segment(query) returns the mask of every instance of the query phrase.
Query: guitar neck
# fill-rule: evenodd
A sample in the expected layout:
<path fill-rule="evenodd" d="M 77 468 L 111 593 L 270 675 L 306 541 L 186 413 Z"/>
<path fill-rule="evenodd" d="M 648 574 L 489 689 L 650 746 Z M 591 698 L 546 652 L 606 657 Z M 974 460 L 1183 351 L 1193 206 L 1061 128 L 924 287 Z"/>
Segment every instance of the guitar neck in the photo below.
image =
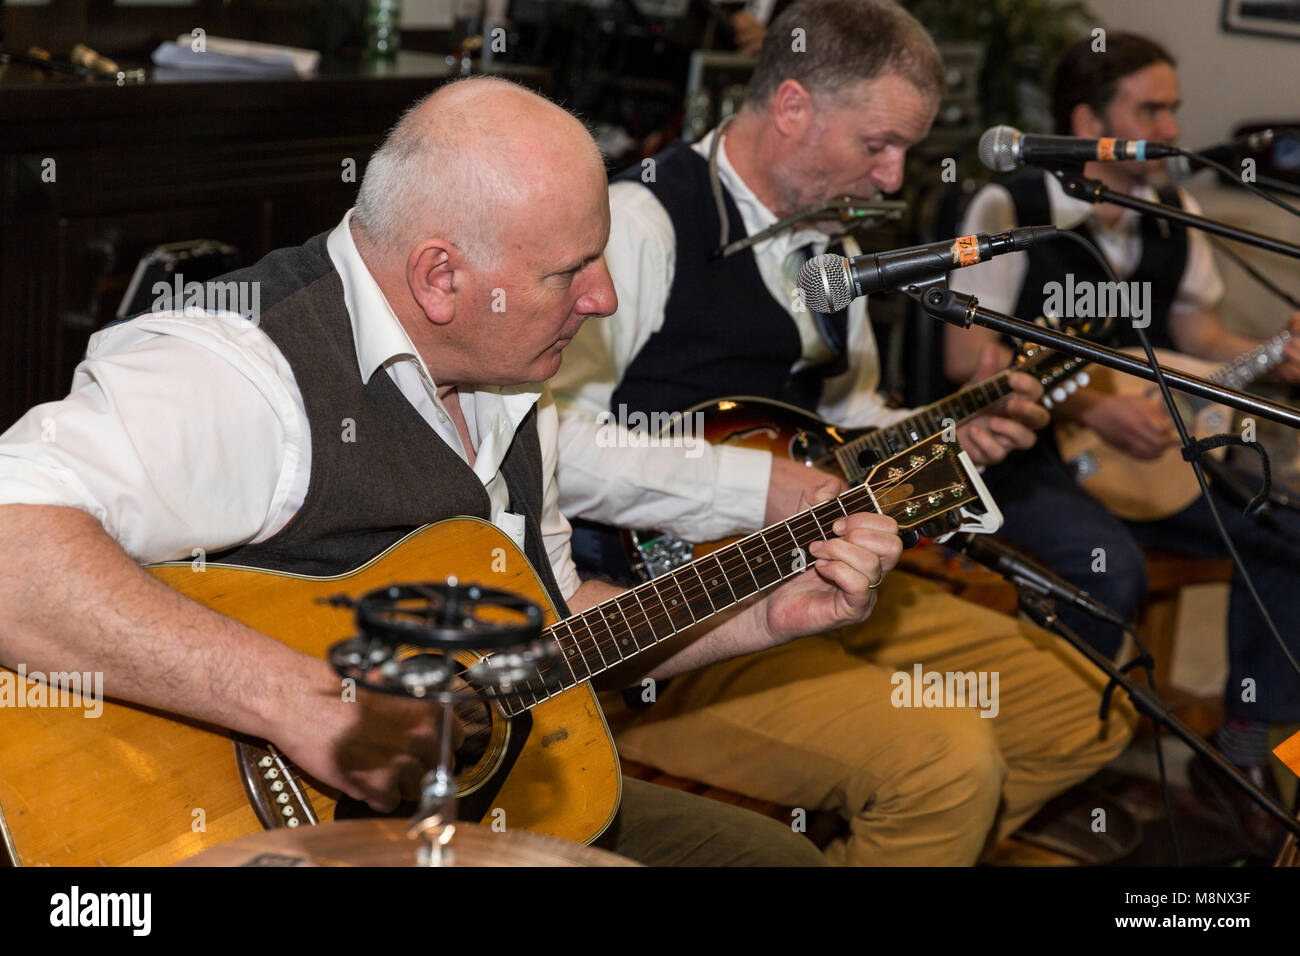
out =
<path fill-rule="evenodd" d="M 832 525 L 838 519 L 857 512 L 880 512 L 873 492 L 867 486 L 859 486 L 814 507 L 552 625 L 544 635 L 555 640 L 564 658 L 560 663 L 538 668 L 537 676 L 519 683 L 512 691 L 493 694 L 507 714 L 512 716 L 591 678 L 770 587 L 804 570 L 813 560 L 807 550 L 811 543 L 832 537 Z"/>
<path fill-rule="evenodd" d="M 1239 357 L 1223 365 L 1210 376 L 1211 381 L 1229 388 L 1240 389 L 1273 370 L 1283 361 L 1284 347 L 1295 334 L 1287 330 L 1266 341 L 1254 350 Z"/>
<path fill-rule="evenodd" d="M 875 451 L 878 460 L 888 457 L 897 449 L 911 446 L 925 437 L 943 432 L 946 420 L 958 425 L 974 417 L 1012 393 L 1009 376 L 1012 369 L 1007 369 L 991 377 L 967 386 L 895 423 L 872 431 L 846 443 L 835 451 L 841 467 L 849 481 L 859 480 L 870 469 L 859 464 L 859 455 L 864 450 Z"/>

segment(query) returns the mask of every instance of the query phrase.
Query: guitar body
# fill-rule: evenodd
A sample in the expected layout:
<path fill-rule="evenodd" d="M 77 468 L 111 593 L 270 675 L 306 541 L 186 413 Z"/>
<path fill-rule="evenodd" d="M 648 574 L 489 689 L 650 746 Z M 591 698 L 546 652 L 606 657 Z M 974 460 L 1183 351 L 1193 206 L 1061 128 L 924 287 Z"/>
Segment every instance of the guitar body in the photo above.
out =
<path fill-rule="evenodd" d="M 1157 459 L 1139 460 L 1109 444 L 1093 431 L 1074 422 L 1058 424 L 1055 432 L 1063 461 L 1073 467 L 1082 487 L 1115 514 L 1132 521 L 1153 521 L 1168 517 L 1190 506 L 1201 494 L 1193 469 L 1182 458 L 1179 444 L 1168 449 Z M 1190 434 L 1195 438 L 1225 432 L 1231 427 L 1232 409 L 1174 390 L 1172 394 Z M 1123 395 L 1150 395 L 1160 400 L 1158 387 L 1153 383 L 1097 365 L 1092 374 L 1092 386 L 1101 393 Z M 1156 355 L 1161 364 L 1198 377 L 1209 378 L 1220 366 L 1178 353 L 1157 348 Z M 1127 349 L 1128 354 L 1144 359 L 1142 349 Z M 1226 450 L 1217 448 L 1210 453 L 1221 461 Z"/>
<path fill-rule="evenodd" d="M 101 716 L 90 719 L 81 707 L 5 707 L 0 745 L 0 809 L 9 852 L 23 865 L 169 865 L 212 846 L 262 829 L 265 816 L 256 813 L 232 733 L 124 703 L 104 701 Z M 556 615 L 542 584 L 524 554 L 497 528 L 477 518 L 455 518 L 419 529 L 355 571 L 335 577 L 306 577 L 209 563 L 201 572 L 184 562 L 149 567 L 155 577 L 199 603 L 234 618 L 306 654 L 323 658 L 331 645 L 354 634 L 353 613 L 317 601 L 343 592 L 353 597 L 391 583 L 456 578 L 522 594 L 544 608 L 549 625 Z M 618 806 L 622 782 L 613 741 L 589 683 L 581 683 L 511 719 L 491 704 L 491 744 L 479 762 L 460 771 L 463 814 L 495 823 L 504 810 L 504 825 L 588 843 L 607 828 Z M 296 781 L 317 820 L 332 820 L 337 797 L 302 777 Z"/>
<path fill-rule="evenodd" d="M 711 444 L 740 446 L 768 451 L 777 456 L 814 465 L 847 478 L 834 456 L 835 450 L 854 438 L 877 430 L 873 428 L 841 429 L 796 406 L 758 397 L 737 397 L 704 403 L 691 409 L 689 413 L 701 413 L 704 427 L 702 437 Z"/>

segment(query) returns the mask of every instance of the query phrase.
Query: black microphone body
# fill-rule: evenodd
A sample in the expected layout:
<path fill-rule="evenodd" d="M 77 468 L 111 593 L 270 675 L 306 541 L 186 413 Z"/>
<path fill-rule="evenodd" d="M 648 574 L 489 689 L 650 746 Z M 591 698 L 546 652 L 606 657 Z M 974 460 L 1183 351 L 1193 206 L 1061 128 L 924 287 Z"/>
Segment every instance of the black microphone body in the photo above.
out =
<path fill-rule="evenodd" d="M 986 130 L 979 141 L 979 157 L 986 167 L 998 172 L 1010 172 L 1022 165 L 1063 166 L 1080 166 L 1088 162 L 1143 161 L 1179 155 L 1178 148 L 1155 142 L 1109 138 L 1093 139 L 1058 135 L 1026 134 L 1008 126 L 997 126 Z"/>
<path fill-rule="evenodd" d="M 1121 627 L 1127 627 L 1127 622 L 1105 605 L 1092 598 L 1087 592 L 1069 583 L 1045 567 L 996 538 L 982 534 L 965 533 L 953 536 L 947 544 L 1017 585 L 1021 585 Z"/>
<path fill-rule="evenodd" d="M 838 312 L 854 298 L 904 288 L 909 285 L 933 279 L 957 268 L 982 262 L 1001 254 L 1025 250 L 1037 242 L 1055 238 L 1058 230 L 1051 226 L 1027 226 L 995 234 L 980 233 L 943 241 L 847 258 L 831 254 L 818 255 L 805 263 L 800 271 L 798 284 L 807 305 L 818 312 Z"/>
<path fill-rule="evenodd" d="M 1203 167 L 1195 162 L 1197 157 L 1223 165 L 1230 165 L 1245 153 L 1260 153 L 1272 146 L 1279 134 L 1284 136 L 1288 131 L 1284 129 L 1267 129 L 1195 151 L 1195 157 L 1181 156 L 1175 157 L 1168 165 L 1169 174 L 1176 179 L 1181 179 L 1193 174 Z"/>

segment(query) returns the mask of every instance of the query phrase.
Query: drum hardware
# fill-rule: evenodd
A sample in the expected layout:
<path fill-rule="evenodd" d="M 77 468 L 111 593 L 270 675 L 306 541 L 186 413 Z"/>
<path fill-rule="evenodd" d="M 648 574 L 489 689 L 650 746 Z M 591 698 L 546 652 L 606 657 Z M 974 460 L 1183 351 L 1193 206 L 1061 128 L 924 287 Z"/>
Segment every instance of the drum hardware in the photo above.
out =
<path fill-rule="evenodd" d="M 444 866 L 454 863 L 456 788 L 454 737 L 455 704 L 510 692 L 523 681 L 546 684 L 544 674 L 558 674 L 558 669 L 547 666 L 563 659 L 554 641 L 541 639 L 543 612 L 537 604 L 511 592 L 459 582 L 452 576 L 444 583 L 395 584 L 369 592 L 356 599 L 341 594 L 326 600 L 329 605 L 354 608 L 358 635 L 330 647 L 329 660 L 336 673 L 373 692 L 424 699 L 441 708 L 438 764 L 423 777 L 419 807 L 408 825 L 407 836 L 422 841 L 416 856 L 419 865 Z"/>

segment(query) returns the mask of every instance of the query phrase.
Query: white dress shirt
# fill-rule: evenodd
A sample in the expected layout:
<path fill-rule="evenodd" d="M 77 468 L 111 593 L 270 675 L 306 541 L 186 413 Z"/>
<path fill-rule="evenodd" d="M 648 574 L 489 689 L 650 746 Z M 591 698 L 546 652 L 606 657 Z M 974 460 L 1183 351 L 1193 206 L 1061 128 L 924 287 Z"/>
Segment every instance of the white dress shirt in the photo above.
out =
<path fill-rule="evenodd" d="M 144 563 L 181 559 L 269 539 L 287 524 L 305 500 L 311 469 L 311 439 L 301 394 L 285 356 L 256 324 L 235 314 L 193 310 L 152 314 L 95 333 L 66 398 L 33 408 L 0 437 L 0 502 L 68 506 L 91 513 L 134 560 Z M 507 510 L 509 495 L 501 464 L 520 423 L 535 404 L 544 475 L 542 541 L 562 593 L 569 598 L 580 584 L 569 550 L 570 526 L 559 510 L 555 477 L 558 423 L 555 406 L 545 385 L 459 391 L 460 406 L 476 453 L 473 469 L 492 502 L 490 520 L 523 548 L 524 518 Z M 468 462 L 467 452 L 426 367 L 357 251 L 349 227 L 350 211 L 328 237 L 327 251 L 342 281 L 363 383 L 381 367 L 434 432 Z"/>
<path fill-rule="evenodd" d="M 763 524 L 771 459 L 769 452 L 735 447 L 678 448 L 617 446 L 599 440 L 601 425 L 595 416 L 611 409 L 612 396 L 638 352 L 662 325 L 675 270 L 675 233 L 667 211 L 643 183 L 617 182 L 610 186 L 611 234 L 604 254 L 619 298 L 618 312 L 606 319 L 588 321 L 565 351 L 561 370 L 550 382 L 560 408 L 560 506 L 566 515 L 633 527 L 656 527 L 698 542 L 754 530 Z M 911 412 L 887 409 L 876 392 L 879 380 L 878 351 L 863 298 L 849 305 L 846 372 L 824 380 L 819 414 L 836 424 L 850 427 L 891 424 Z M 799 333 L 804 354 L 791 371 L 821 360 L 830 354 L 807 310 L 796 306 L 794 255 L 811 242 L 817 255 L 825 250 L 829 238 L 817 230 L 781 234 L 752 247 L 760 276 L 771 295 L 786 308 Z M 778 221 L 735 171 L 727 156 L 725 138 L 718 152 L 719 179 L 738 207 L 748 236 Z M 692 147 L 706 159 L 716 130 Z M 698 210 L 702 217 L 716 216 L 712 201 Z M 844 245 L 850 256 L 860 251 L 850 238 Z"/>
<path fill-rule="evenodd" d="M 1059 229 L 1070 229 L 1086 222 L 1099 248 L 1121 281 L 1127 281 L 1136 270 L 1142 256 L 1141 215 L 1126 208 L 1114 226 L 1108 227 L 1097 217 L 1093 204 L 1068 196 L 1055 176 L 1046 175 L 1051 223 Z M 1028 270 L 1028 253 L 1016 252 L 950 273 L 950 287 L 955 291 L 976 295 L 984 307 L 1010 314 L 1017 302 Z M 1216 307 L 1224 295 L 1224 286 L 1206 236 L 1200 230 L 1188 229 L 1188 261 L 1171 307 L 1171 312 L 1201 311 Z M 1009 191 L 1000 184 L 988 184 L 975 195 L 960 227 L 961 234 L 1004 231 L 1023 224 L 1016 222 L 1015 207 Z M 1202 209 L 1192 196 L 1180 188 L 1179 196 L 1187 212 L 1200 215 Z M 1133 197 L 1150 201 L 1158 200 L 1155 188 L 1141 185 L 1132 191 Z M 1017 316 L 1032 321 L 1036 316 Z"/>

